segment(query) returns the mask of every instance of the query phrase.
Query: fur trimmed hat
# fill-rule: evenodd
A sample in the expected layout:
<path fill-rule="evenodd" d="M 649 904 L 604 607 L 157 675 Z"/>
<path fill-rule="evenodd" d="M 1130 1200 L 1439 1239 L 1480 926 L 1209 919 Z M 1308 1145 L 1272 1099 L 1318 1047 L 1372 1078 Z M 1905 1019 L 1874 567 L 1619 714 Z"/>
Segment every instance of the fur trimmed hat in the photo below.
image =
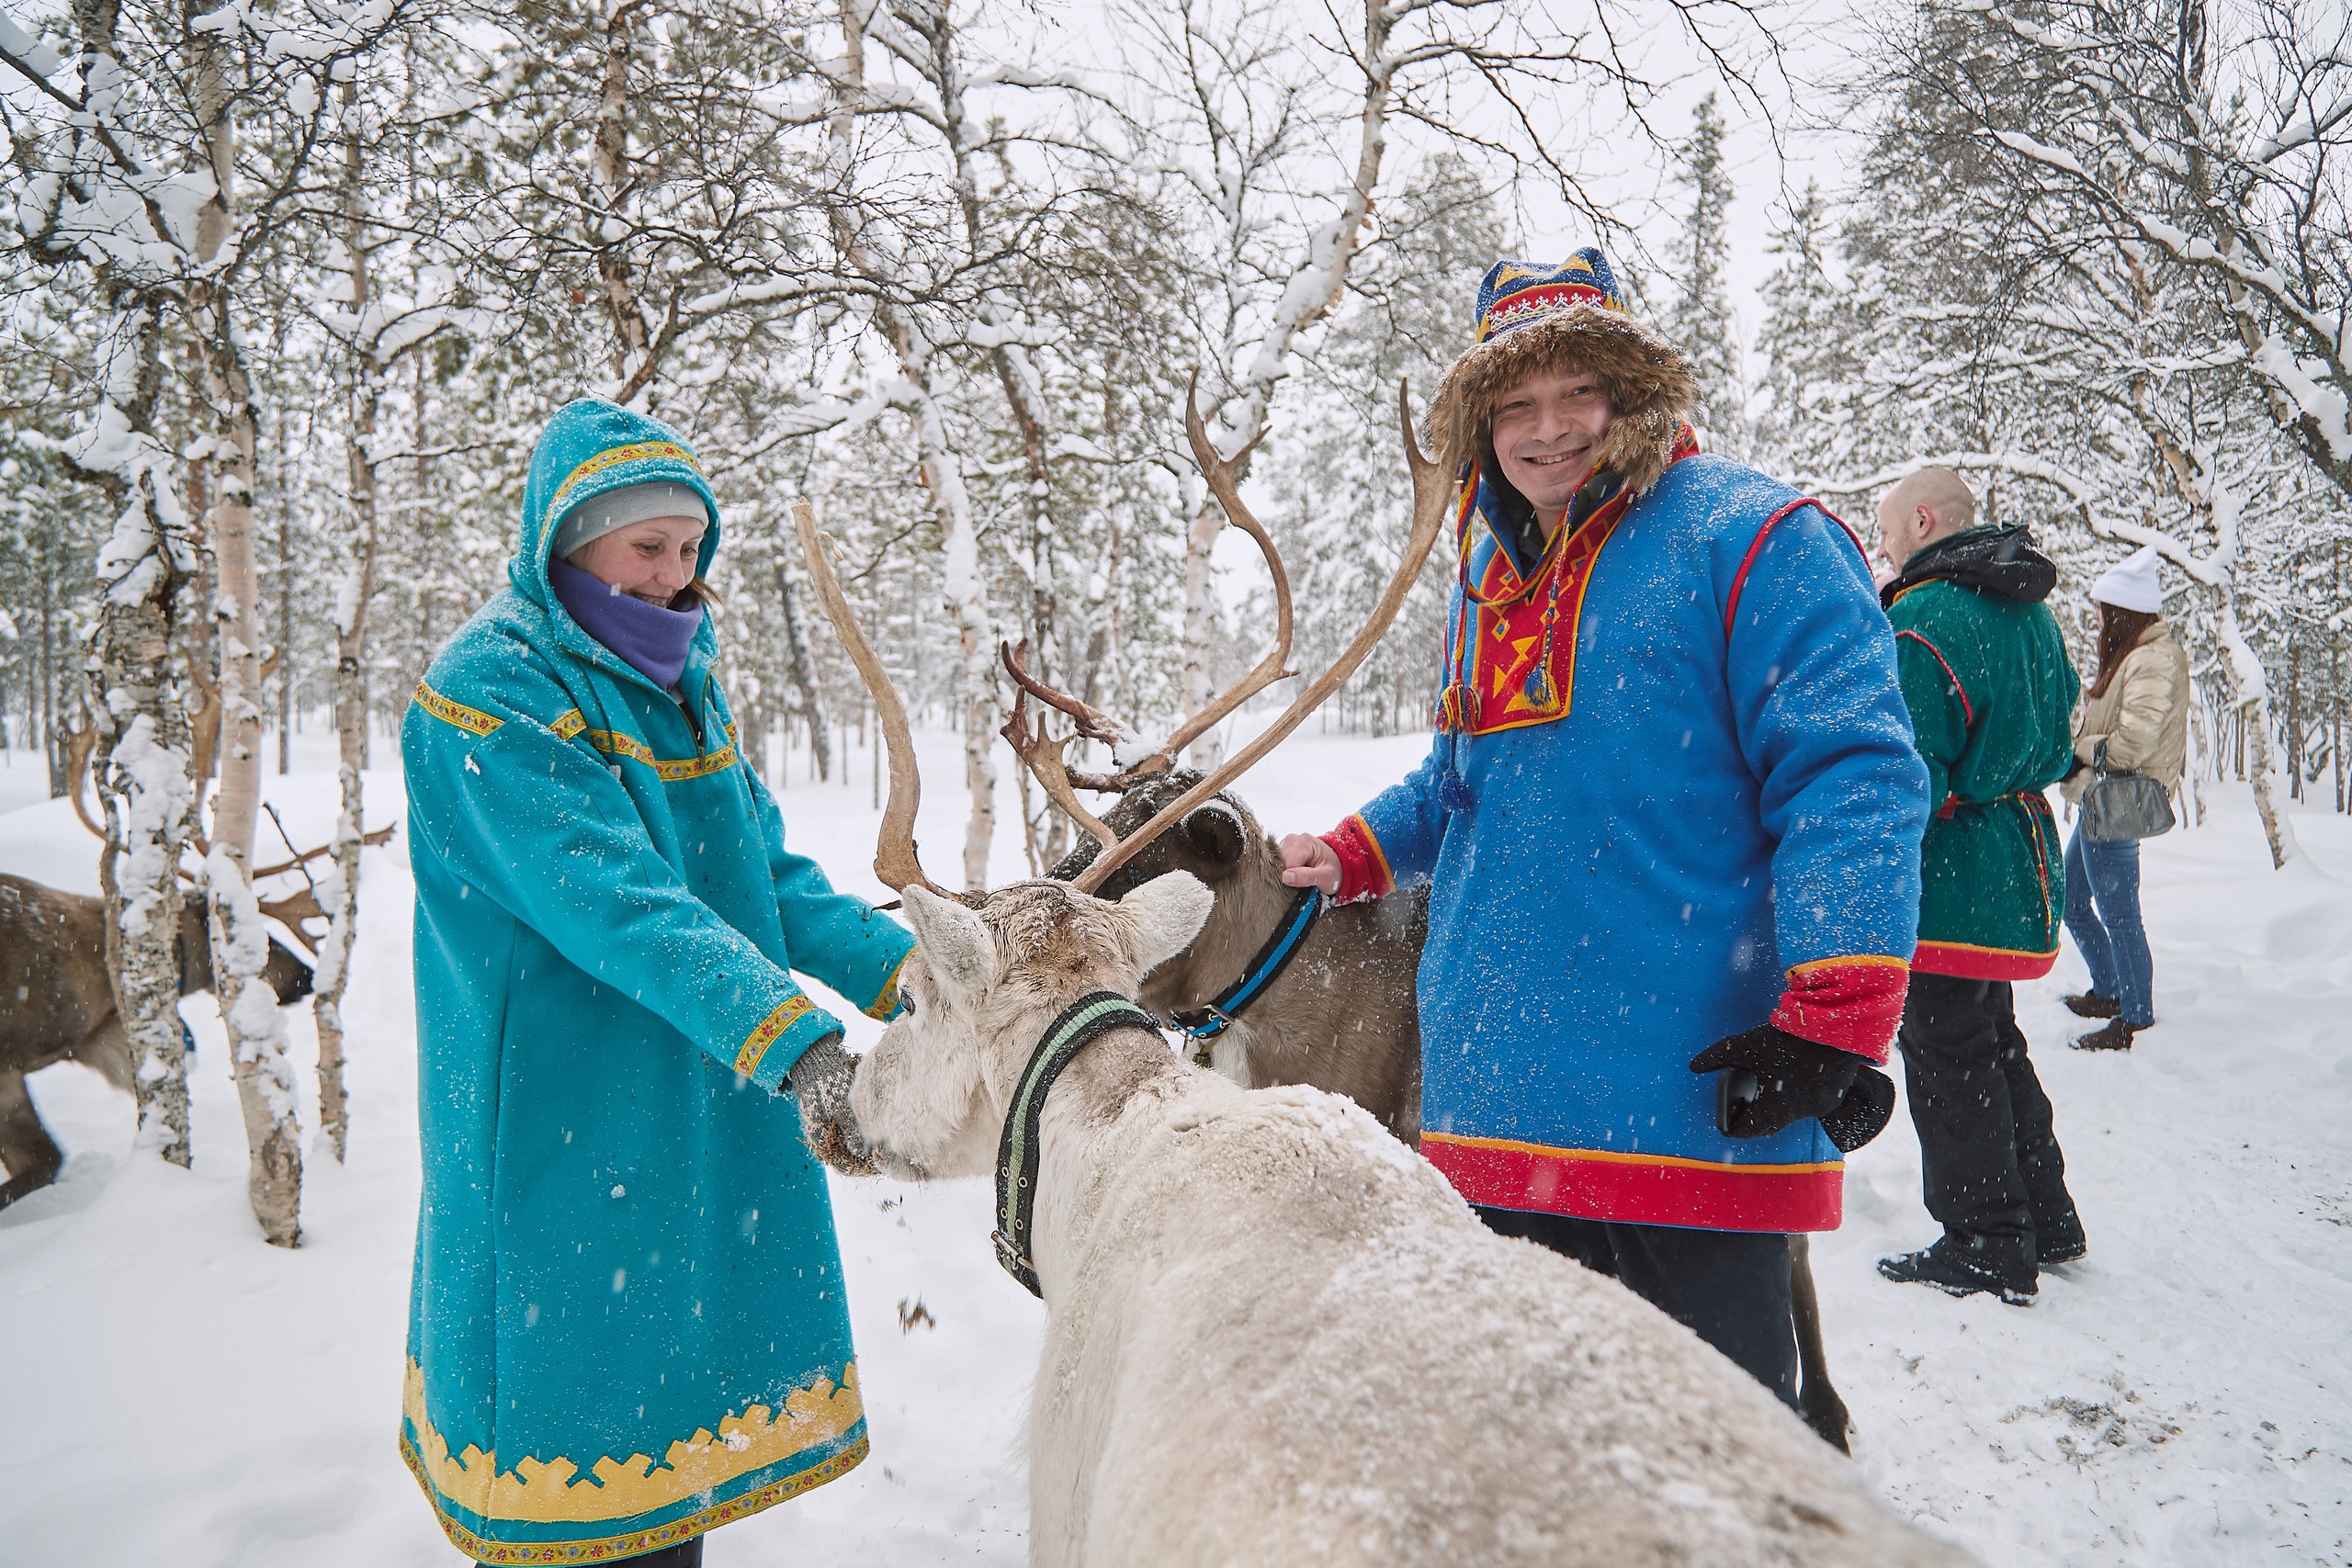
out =
<path fill-rule="evenodd" d="M 1613 417 L 1600 446 L 1600 468 L 1623 475 L 1628 489 L 1636 495 L 1645 492 L 1667 469 L 1683 418 L 1698 399 L 1694 370 L 1688 357 L 1634 321 L 1602 252 L 1588 246 L 1559 265 L 1501 260 L 1484 276 L 1477 297 L 1477 340 L 1448 370 L 1431 404 L 1429 425 L 1442 462 L 1460 472 L 1487 446 L 1493 411 L 1505 394 L 1534 373 L 1573 367 L 1599 378 L 1608 389 Z"/>

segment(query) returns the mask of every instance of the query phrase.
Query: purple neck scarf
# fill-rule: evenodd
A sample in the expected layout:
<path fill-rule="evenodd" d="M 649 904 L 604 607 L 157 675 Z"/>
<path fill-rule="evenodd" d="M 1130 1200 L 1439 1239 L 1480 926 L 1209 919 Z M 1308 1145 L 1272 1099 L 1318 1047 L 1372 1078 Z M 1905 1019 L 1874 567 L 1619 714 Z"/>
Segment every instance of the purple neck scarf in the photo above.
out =
<path fill-rule="evenodd" d="M 548 561 L 548 581 L 557 599 L 584 630 L 667 692 L 681 679 L 694 637 L 702 624 L 705 607 L 697 601 L 683 612 L 654 605 L 614 589 L 592 574 L 554 558 Z"/>

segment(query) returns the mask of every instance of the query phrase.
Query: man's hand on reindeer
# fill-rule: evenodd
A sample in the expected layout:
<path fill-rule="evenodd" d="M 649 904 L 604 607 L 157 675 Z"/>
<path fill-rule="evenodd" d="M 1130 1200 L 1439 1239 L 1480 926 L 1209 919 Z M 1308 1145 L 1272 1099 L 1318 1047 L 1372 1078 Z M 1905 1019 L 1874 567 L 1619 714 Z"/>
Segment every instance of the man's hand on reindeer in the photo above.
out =
<path fill-rule="evenodd" d="M 784 1086 L 798 1102 L 805 1143 L 822 1162 L 847 1174 L 870 1175 L 876 1171 L 849 1104 L 858 1059 L 845 1053 L 840 1033 L 827 1036 L 809 1047 L 786 1075 Z"/>
<path fill-rule="evenodd" d="M 1336 896 L 1342 881 L 1342 865 L 1337 853 L 1322 839 L 1307 834 L 1290 834 L 1280 840 L 1279 848 L 1284 866 L 1282 880 L 1287 886 L 1295 887 L 1316 886 L 1327 896 Z"/>

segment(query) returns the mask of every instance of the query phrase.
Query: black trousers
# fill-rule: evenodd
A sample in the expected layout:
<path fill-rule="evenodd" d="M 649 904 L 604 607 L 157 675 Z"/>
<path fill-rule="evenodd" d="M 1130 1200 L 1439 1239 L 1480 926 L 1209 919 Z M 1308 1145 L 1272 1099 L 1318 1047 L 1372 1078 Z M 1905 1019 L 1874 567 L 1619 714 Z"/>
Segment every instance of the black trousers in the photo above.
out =
<path fill-rule="evenodd" d="M 690 1540 L 649 1553 L 616 1561 L 640 1568 L 699 1568 L 703 1562 L 703 1536 L 697 1536 Z"/>
<path fill-rule="evenodd" d="M 2028 1056 L 2028 1043 L 2016 1022 L 2010 984 L 1914 973 L 1898 1038 L 1906 1073 L 1907 1099 L 1922 1150 L 1924 1201 L 1930 1214 L 1956 1236 L 1984 1236 L 2006 1255 L 2021 1254 L 2030 1269 L 2037 1232 L 2073 1229 L 2079 1223 L 2064 1179 L 2064 1162 L 2053 1132 L 2052 1109 Z"/>
<path fill-rule="evenodd" d="M 1596 1221 L 1542 1213 L 1477 1207 L 1479 1217 L 1498 1234 L 1528 1239 L 1614 1279 L 1699 1335 L 1793 1408 L 1796 1404 L 1798 1364 L 1792 1324 L 1791 1275 L 1787 1238 L 1783 1234 L 1721 1231 Z"/>

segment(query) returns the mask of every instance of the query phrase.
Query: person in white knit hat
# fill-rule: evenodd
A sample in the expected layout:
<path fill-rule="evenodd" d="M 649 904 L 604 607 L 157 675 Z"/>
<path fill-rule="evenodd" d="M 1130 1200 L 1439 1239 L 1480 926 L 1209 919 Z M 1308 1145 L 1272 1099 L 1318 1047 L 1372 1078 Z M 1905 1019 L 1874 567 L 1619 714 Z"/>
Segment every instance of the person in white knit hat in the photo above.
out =
<path fill-rule="evenodd" d="M 2090 593 L 2099 615 L 2098 674 L 2086 691 L 2075 744 L 2077 765 L 2063 785 L 2067 799 L 2079 806 L 2100 764 L 2110 772 L 2141 772 L 2177 791 L 2185 761 L 2188 669 L 2184 652 L 2163 617 L 2157 552 L 2151 545 L 2107 570 L 2094 582 Z M 2091 974 L 2088 990 L 2064 999 L 2077 1015 L 2106 1021 L 2102 1027 L 2072 1042 L 2082 1049 L 2130 1049 L 2134 1033 L 2153 1025 L 2153 965 L 2139 905 L 2139 844 L 2135 839 L 2104 842 L 2087 839 L 2079 821 L 2067 847 L 2065 924 Z"/>

